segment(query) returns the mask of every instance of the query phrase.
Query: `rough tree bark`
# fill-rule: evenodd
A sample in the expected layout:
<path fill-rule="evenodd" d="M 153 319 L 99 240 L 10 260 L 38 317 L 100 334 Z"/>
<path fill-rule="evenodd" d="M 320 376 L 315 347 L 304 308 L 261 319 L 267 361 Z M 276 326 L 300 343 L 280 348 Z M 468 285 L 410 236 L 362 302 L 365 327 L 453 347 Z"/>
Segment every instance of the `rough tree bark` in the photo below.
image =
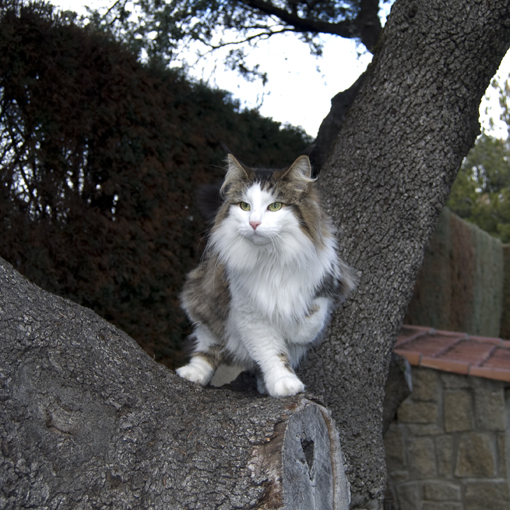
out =
<path fill-rule="evenodd" d="M 348 112 L 361 88 L 366 73 L 362 73 L 353 85 L 349 88 L 336 94 L 331 100 L 331 108 L 328 114 L 321 123 L 316 139 L 310 149 L 309 154 L 313 170 L 314 176 L 318 176 L 345 121 Z"/>
<path fill-rule="evenodd" d="M 223 509 L 248 508 L 302 510 L 348 509 L 348 491 L 336 429 L 328 411 L 308 395 L 279 399 L 258 396 L 255 388 L 205 389 L 186 382 L 145 354 L 136 342 L 89 310 L 43 291 L 26 280 L 7 263 L 0 259 L 0 406 L 0 509 L 77 509 L 103 508 L 128 509 Z"/>
<path fill-rule="evenodd" d="M 4 264 L 1 269 L 2 298 L 0 304 L 2 339 L 0 346 L 1 409 L 0 503 L 7 508 L 87 508 L 108 506 L 125 508 L 299 508 L 294 499 L 304 493 L 307 508 L 325 508 L 322 498 L 325 493 L 345 504 L 345 488 L 332 473 L 339 474 L 341 461 L 330 416 L 309 395 L 279 400 L 230 389 L 200 389 L 176 378 L 172 373 L 152 362 L 132 341 L 88 311 L 35 289 Z M 506 0 L 397 0 L 376 48 L 374 60 L 332 152 L 321 173 L 321 184 L 326 207 L 341 231 L 345 258 L 361 275 L 359 290 L 334 320 L 328 338 L 304 363 L 300 375 L 331 409 L 337 423 L 352 490 L 352 508 L 380 509 L 385 477 L 381 428 L 384 387 L 390 354 L 423 257 L 423 251 L 462 160 L 478 133 L 478 103 L 510 42 L 510 3 Z M 318 454 L 332 447 L 332 456 Z M 294 468 L 299 474 L 293 486 Z"/>
<path fill-rule="evenodd" d="M 483 1 L 477 0 L 396 0 L 377 46 L 373 61 L 328 160 L 321 171 L 322 193 L 329 213 L 339 227 L 346 260 L 359 271 L 361 278 L 357 293 L 334 319 L 327 341 L 311 355 L 300 370 L 301 377 L 314 392 L 322 394 L 338 425 L 352 491 L 352 508 L 380 509 L 385 483 L 384 453 L 381 435 L 383 392 L 392 347 L 403 318 L 423 256 L 424 250 L 462 160 L 479 133 L 478 104 L 510 43 L 510 2 L 506 0 Z"/>

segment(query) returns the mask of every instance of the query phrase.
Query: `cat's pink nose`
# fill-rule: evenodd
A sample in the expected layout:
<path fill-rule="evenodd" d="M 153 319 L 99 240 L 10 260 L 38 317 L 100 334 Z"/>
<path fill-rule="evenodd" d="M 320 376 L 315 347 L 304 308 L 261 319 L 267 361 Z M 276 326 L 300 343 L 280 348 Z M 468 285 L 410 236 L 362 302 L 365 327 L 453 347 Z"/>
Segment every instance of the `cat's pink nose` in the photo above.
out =
<path fill-rule="evenodd" d="M 256 228 L 262 223 L 259 221 L 251 221 L 249 222 L 253 229 L 256 230 Z"/>

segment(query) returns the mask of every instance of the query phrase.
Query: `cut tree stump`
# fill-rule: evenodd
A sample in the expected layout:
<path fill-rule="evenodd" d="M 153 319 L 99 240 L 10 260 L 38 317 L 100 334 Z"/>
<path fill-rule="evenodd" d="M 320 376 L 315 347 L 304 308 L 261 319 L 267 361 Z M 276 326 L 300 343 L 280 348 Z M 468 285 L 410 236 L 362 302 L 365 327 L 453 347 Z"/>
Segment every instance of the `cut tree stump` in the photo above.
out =
<path fill-rule="evenodd" d="M 329 412 L 309 395 L 277 399 L 259 396 L 253 387 L 238 381 L 225 388 L 202 388 L 179 378 L 174 372 L 155 362 L 129 337 L 88 309 L 44 291 L 29 282 L 0 258 L 0 509 L 79 509 L 99 508 L 132 509 L 274 509 L 305 510 L 348 509 L 349 493 L 337 431 Z"/>

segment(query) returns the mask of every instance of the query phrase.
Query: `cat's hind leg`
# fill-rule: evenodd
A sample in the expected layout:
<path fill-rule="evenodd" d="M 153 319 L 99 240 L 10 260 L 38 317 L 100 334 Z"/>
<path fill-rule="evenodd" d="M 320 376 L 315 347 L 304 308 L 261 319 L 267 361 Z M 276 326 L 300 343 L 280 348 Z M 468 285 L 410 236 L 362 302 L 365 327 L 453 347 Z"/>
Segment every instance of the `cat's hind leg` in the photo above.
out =
<path fill-rule="evenodd" d="M 330 313 L 330 306 L 329 299 L 323 297 L 319 297 L 314 300 L 313 305 L 308 314 L 296 329 L 296 330 L 289 338 L 290 343 L 306 345 L 310 343 L 318 337 L 326 325 L 327 325 Z"/>
<path fill-rule="evenodd" d="M 198 325 L 193 335 L 196 342 L 193 353 L 188 364 L 176 370 L 176 373 L 181 377 L 190 381 L 206 386 L 211 380 L 217 367 L 221 362 L 223 357 L 222 351 L 223 347 L 206 326 Z"/>

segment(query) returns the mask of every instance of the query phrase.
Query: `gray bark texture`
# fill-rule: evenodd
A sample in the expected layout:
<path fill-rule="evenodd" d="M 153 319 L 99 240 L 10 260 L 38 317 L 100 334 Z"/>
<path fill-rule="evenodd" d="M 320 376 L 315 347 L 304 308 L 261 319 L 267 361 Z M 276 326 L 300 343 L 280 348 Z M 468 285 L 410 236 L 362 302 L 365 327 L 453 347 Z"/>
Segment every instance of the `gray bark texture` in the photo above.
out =
<path fill-rule="evenodd" d="M 320 175 L 323 200 L 339 231 L 345 260 L 359 272 L 360 284 L 356 294 L 335 317 L 325 342 L 308 357 L 298 373 L 312 391 L 322 395 L 338 426 L 352 492 L 352 509 L 380 509 L 385 486 L 385 458 L 382 440 L 382 422 L 384 390 L 392 348 L 410 298 L 426 246 L 462 161 L 479 132 L 478 117 L 479 102 L 510 44 L 510 2 L 506 0 L 397 0 L 380 37 L 362 86 Z"/>
<path fill-rule="evenodd" d="M 234 386 L 226 389 L 199 388 L 182 380 L 144 354 L 133 341 L 88 310 L 39 290 L 2 262 L 0 266 L 0 508 L 139 508 L 204 509 L 265 508 L 309 509 L 346 508 L 348 498 L 341 454 L 332 416 L 310 394 L 280 400 L 257 396 L 253 390 Z M 416 279 L 426 245 L 461 162 L 478 134 L 478 104 L 510 43 L 510 2 L 505 0 L 397 0 L 375 50 L 372 63 L 320 177 L 325 206 L 338 227 L 345 259 L 360 273 L 359 291 L 335 317 L 325 342 L 311 354 L 300 370 L 301 377 L 329 408 L 340 432 L 340 442 L 351 487 L 351 509 L 379 509 L 384 492 L 385 472 L 382 436 L 384 390 L 392 348 Z"/>
<path fill-rule="evenodd" d="M 153 361 L 133 340 L 89 310 L 44 291 L 29 282 L 0 258 L 0 509 L 116 509 L 274 509 L 301 510 L 349 509 L 349 495 L 337 431 L 328 411 L 308 395 L 279 399 L 259 396 L 253 387 L 240 384 L 229 389 L 202 388 L 179 378 L 171 371 Z"/>
<path fill-rule="evenodd" d="M 353 103 L 362 85 L 365 74 L 364 72 L 350 88 L 335 95 L 331 100 L 331 110 L 322 122 L 315 140 L 309 152 L 309 155 L 313 170 L 314 177 L 317 177 L 326 160 L 329 153 L 345 121 L 347 114 Z"/>

